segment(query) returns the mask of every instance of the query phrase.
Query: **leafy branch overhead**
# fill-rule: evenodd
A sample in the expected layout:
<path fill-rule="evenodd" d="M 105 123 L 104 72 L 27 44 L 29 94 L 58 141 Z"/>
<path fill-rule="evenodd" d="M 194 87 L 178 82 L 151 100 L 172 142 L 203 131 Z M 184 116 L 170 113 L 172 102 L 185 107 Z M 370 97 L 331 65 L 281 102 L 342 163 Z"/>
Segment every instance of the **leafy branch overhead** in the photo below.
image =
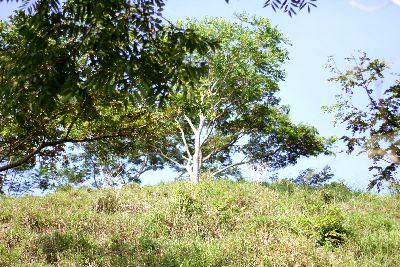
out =
<path fill-rule="evenodd" d="M 146 106 L 158 106 L 164 101 L 166 96 L 182 88 L 181 84 L 193 83 L 207 67 L 201 62 L 187 63 L 187 56 L 194 52 L 203 54 L 217 46 L 215 41 L 201 38 L 192 31 L 164 24 L 162 15 L 164 1 L 84 1 L 70 0 L 61 2 L 56 0 L 40 0 L 38 1 L 23 1 L 30 4 L 27 11 L 19 10 L 11 17 L 9 22 L 0 22 L 0 96 L 2 103 L 0 110 L 0 171 L 5 171 L 32 161 L 43 152 L 60 148 L 67 142 L 87 142 L 105 138 L 118 138 L 142 131 L 147 122 L 143 120 Z"/>
<path fill-rule="evenodd" d="M 314 3 L 318 1 L 316 0 L 268 0 L 264 3 L 263 7 L 267 7 L 270 6 L 273 10 L 275 12 L 278 10 L 283 10 L 283 12 L 288 14 L 291 18 L 293 15 L 297 15 L 297 13 L 305 8 L 306 8 L 308 12 L 310 12 L 312 7 L 316 7 L 318 6 Z M 225 0 L 226 3 L 229 3 L 229 0 Z"/>

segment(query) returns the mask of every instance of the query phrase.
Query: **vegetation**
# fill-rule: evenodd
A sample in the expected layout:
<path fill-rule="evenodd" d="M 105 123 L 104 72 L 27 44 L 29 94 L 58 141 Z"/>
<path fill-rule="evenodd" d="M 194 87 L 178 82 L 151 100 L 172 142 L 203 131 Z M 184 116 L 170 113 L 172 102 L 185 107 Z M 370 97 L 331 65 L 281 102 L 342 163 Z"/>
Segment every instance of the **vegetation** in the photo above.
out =
<path fill-rule="evenodd" d="M 289 0 L 291 1 L 285 0 L 266 0 L 264 4 L 264 8 L 270 6 L 273 10 L 275 12 L 278 10 L 282 10 L 283 12 L 288 14 L 291 17 L 296 14 L 300 11 L 307 7 L 307 11 L 309 12 L 311 11 L 311 7 L 317 7 L 315 3 L 318 0 Z M 224 0 L 228 3 L 229 3 L 229 0 Z"/>
<path fill-rule="evenodd" d="M 288 107 L 281 105 L 277 93 L 285 75 L 282 66 L 287 58 L 286 40 L 267 19 L 238 15 L 235 22 L 213 19 L 172 24 L 162 14 L 165 0 L 108 1 L 54 0 L 23 1 L 25 9 L 18 10 L 7 22 L 0 22 L 0 215 L 0 266 L 347 266 L 398 266 L 400 259 L 400 197 L 398 193 L 382 196 L 361 192 L 354 192 L 342 183 L 330 182 L 333 176 L 328 166 L 320 171 L 310 168 L 302 171 L 297 178 L 257 184 L 240 181 L 239 165 L 248 164 L 256 170 L 273 170 L 295 164 L 299 158 L 330 153 L 335 138 L 324 139 L 313 126 L 292 123 Z M 374 161 L 370 169 L 377 171 L 370 188 L 389 181 L 394 193 L 399 187 L 398 172 L 400 150 L 399 131 L 400 84 L 398 79 L 378 96 L 372 87 L 377 83 L 386 85 L 383 80 L 388 67 L 384 61 L 369 59 L 364 53 L 359 59 L 351 58 L 354 68 L 342 73 L 332 62 L 330 69 L 336 75 L 331 80 L 339 83 L 342 89 L 336 105 L 324 109 L 334 113 L 338 122 L 346 124 L 350 134 L 342 137 L 350 153 L 358 147 Z M 168 166 L 190 177 L 191 181 L 139 187 L 140 175 L 149 170 L 157 170 Z M 317 0 L 270 0 L 264 4 L 291 16 L 304 9 L 310 11 Z M 4 194 L 28 192 L 38 186 L 44 190 L 56 187 L 57 191 L 42 197 L 27 196 L 12 198 Z M 352 102 L 352 96 L 365 93 L 367 105 Z M 222 179 L 233 175 L 239 182 Z M 121 190 L 112 187 L 123 184 Z"/>
<path fill-rule="evenodd" d="M 374 177 L 371 181 L 369 186 L 370 188 L 382 186 L 382 182 L 386 182 L 396 190 L 400 187 L 400 182 L 398 174 L 398 168 L 400 165 L 400 86 L 400 74 L 389 74 L 389 67 L 385 61 L 376 59 L 370 59 L 364 52 L 358 57 L 353 57 L 346 59 L 354 66 L 346 71 L 342 71 L 338 68 L 333 60 L 328 64 L 328 68 L 336 75 L 329 80 L 339 84 L 341 89 L 340 93 L 336 95 L 337 102 L 334 106 L 328 107 L 324 107 L 326 111 L 334 113 L 336 123 L 340 123 L 345 124 L 349 134 L 340 138 L 346 144 L 348 153 L 352 153 L 355 149 L 359 148 L 359 153 L 367 153 L 372 160 L 372 165 L 369 169 L 375 172 Z M 387 83 L 393 83 L 388 86 Z"/>
<path fill-rule="evenodd" d="M 284 80 L 285 74 L 281 66 L 288 57 L 284 46 L 286 42 L 282 35 L 266 18 L 252 17 L 243 14 L 236 16 L 236 21 L 230 22 L 219 19 L 208 19 L 200 21 L 189 21 L 184 26 L 205 39 L 219 40 L 219 47 L 203 55 L 193 55 L 191 60 L 204 62 L 210 68 L 194 86 L 183 91 L 188 93 L 176 93 L 166 100 L 169 107 L 168 112 L 173 112 L 174 116 L 163 116 L 158 123 L 158 132 L 151 141 L 154 147 L 149 153 L 155 154 L 164 160 L 164 165 L 169 165 L 178 171 L 189 176 L 193 182 L 199 182 L 201 174 L 206 172 L 213 177 L 229 174 L 232 168 L 245 164 L 268 164 L 270 169 L 278 169 L 297 162 L 300 157 L 316 156 L 323 153 L 328 154 L 331 141 L 320 137 L 314 127 L 302 124 L 295 125 L 289 118 L 289 108 L 280 104 L 280 100 L 276 95 L 279 91 L 278 82 Z M 233 160 L 233 154 L 243 154 L 240 160 Z"/>
<path fill-rule="evenodd" d="M 380 196 L 368 193 L 353 192 L 343 184 L 334 183 L 316 188 L 296 185 L 288 181 L 280 181 L 272 184 L 238 183 L 222 180 L 198 183 L 178 182 L 153 186 L 126 186 L 119 190 L 111 189 L 96 190 L 87 188 L 75 189 L 65 188 L 44 197 L 27 196 L 19 198 L 3 197 L 0 201 L 0 266 L 7 266 L 240 266 L 397 266 L 400 261 L 398 250 L 400 246 L 400 195 Z"/>
<path fill-rule="evenodd" d="M 166 25 L 162 22 L 162 3 L 152 4 L 146 1 L 136 3 L 120 2 L 116 5 L 103 5 L 99 3 L 66 1 L 61 4 L 53 1 L 37 1 L 29 12 L 20 11 L 9 21 L 0 25 L 0 62 L 3 69 L 0 81 L 0 97 L 7 104 L 0 106 L 0 191 L 25 192 L 37 187 L 45 190 L 61 184 L 80 184 L 90 182 L 96 187 L 102 184 L 114 185 L 138 180 L 142 172 L 170 167 L 190 177 L 193 182 L 199 182 L 201 173 L 207 172 L 214 176 L 226 175 L 239 170 L 232 167 L 247 164 L 267 164 L 272 170 L 296 163 L 299 158 L 330 153 L 329 148 L 333 140 L 320 137 L 314 127 L 302 124 L 296 125 L 289 119 L 289 108 L 280 104 L 278 83 L 284 79 L 284 72 L 281 66 L 287 58 L 286 41 L 280 32 L 266 19 L 240 15 L 234 23 L 218 19 Z M 242 153 L 245 158 L 233 163 L 232 155 Z M 30 178 L 18 182 L 17 176 Z"/>
<path fill-rule="evenodd" d="M 53 158 L 63 152 L 66 143 L 79 144 L 102 140 L 136 136 L 151 129 L 147 128 L 154 118 L 149 113 L 162 102 L 166 95 L 171 94 L 173 89 L 180 90 L 180 84 L 195 82 L 196 78 L 206 67 L 202 62 L 187 62 L 186 57 L 195 50 L 200 54 L 216 47 L 216 43 L 212 40 L 201 39 L 192 31 L 172 26 L 166 26 L 162 17 L 163 1 L 137 1 L 133 3 L 129 1 L 106 2 L 98 1 L 62 1 L 44 0 L 33 2 L 28 12 L 21 10 L 7 22 L 0 22 L 0 64 L 1 68 L 0 91 L 0 98 L 3 104 L 0 110 L 1 143 L 0 154 L 0 172 L 15 169 L 21 166 L 35 165 L 37 159 Z"/>

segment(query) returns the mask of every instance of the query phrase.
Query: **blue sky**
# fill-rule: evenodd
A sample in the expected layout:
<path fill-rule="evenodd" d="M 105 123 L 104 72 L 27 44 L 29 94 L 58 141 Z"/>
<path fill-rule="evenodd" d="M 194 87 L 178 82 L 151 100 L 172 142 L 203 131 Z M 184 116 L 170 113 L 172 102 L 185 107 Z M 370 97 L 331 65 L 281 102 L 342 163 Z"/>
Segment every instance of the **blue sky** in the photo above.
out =
<path fill-rule="evenodd" d="M 269 18 L 291 42 L 292 46 L 288 47 L 290 59 L 285 66 L 287 74 L 286 80 L 281 83 L 281 97 L 284 104 L 291 105 L 291 116 L 295 122 L 302 122 L 316 126 L 322 136 L 336 135 L 341 136 L 346 133 L 343 127 L 338 126 L 334 127 L 332 121 L 334 116 L 322 113 L 321 106 L 335 104 L 334 95 L 339 92 L 339 87 L 326 81 L 331 75 L 324 67 L 329 56 L 334 56 L 339 64 L 344 62 L 344 58 L 356 54 L 357 49 L 366 51 L 370 57 L 383 58 L 392 64 L 394 70 L 400 70 L 400 35 L 397 31 L 400 27 L 400 8 L 389 0 L 363 1 L 335 0 L 317 0 L 318 8 L 312 9 L 310 14 L 303 12 L 292 18 L 281 12 L 274 13 L 270 8 L 262 8 L 263 0 L 231 0 L 229 6 L 222 0 L 193 0 L 189 1 L 175 0 L 168 0 L 164 15 L 171 20 L 181 20 L 187 17 L 203 18 L 208 17 L 223 17 L 231 20 L 235 12 L 245 12 Z M 339 154 L 335 157 L 320 157 L 303 160 L 296 165 L 280 173 L 294 178 L 300 170 L 310 167 L 321 168 L 326 165 L 330 165 L 337 179 L 344 179 L 350 186 L 365 189 L 372 175 L 368 172 L 369 160 L 365 155 L 358 156 L 354 155 Z M 373 10 L 367 11 L 370 6 Z"/>
<path fill-rule="evenodd" d="M 346 133 L 343 127 L 334 127 L 332 121 L 332 115 L 322 113 L 320 106 L 334 104 L 334 95 L 339 92 L 339 86 L 326 82 L 331 73 L 324 69 L 328 56 L 333 55 L 339 63 L 343 63 L 343 58 L 356 54 L 357 49 L 366 51 L 370 57 L 383 58 L 389 62 L 395 71 L 400 72 L 400 52 L 399 48 L 400 40 L 400 5 L 394 5 L 400 0 L 317 0 L 318 8 L 313 8 L 310 14 L 303 12 L 292 18 L 281 12 L 274 13 L 270 8 L 262 8 L 263 0 L 231 0 L 229 5 L 223 0 L 167 0 L 164 15 L 169 21 L 182 20 L 188 17 L 202 18 L 206 17 L 223 17 L 227 19 L 232 19 L 235 12 L 245 12 L 269 18 L 291 42 L 292 46 L 288 47 L 290 59 L 285 66 L 287 77 L 285 81 L 281 83 L 281 94 L 282 102 L 291 106 L 291 115 L 294 121 L 314 125 L 324 137 L 334 135 L 340 136 Z M 324 157 L 302 160 L 298 165 L 284 170 L 281 174 L 293 177 L 297 175 L 300 170 L 308 167 L 321 168 L 326 165 L 330 165 L 337 179 L 344 179 L 350 185 L 357 188 L 365 188 L 371 176 L 368 171 L 369 162 L 366 156 L 360 156 L 339 154 L 335 157 Z M 5 19 L 18 4 L 13 4 L 0 3 L 0 19 Z M 143 183 L 153 183 L 160 180 L 154 178 L 154 174 L 144 178 Z M 172 174 L 160 175 L 171 180 Z"/>

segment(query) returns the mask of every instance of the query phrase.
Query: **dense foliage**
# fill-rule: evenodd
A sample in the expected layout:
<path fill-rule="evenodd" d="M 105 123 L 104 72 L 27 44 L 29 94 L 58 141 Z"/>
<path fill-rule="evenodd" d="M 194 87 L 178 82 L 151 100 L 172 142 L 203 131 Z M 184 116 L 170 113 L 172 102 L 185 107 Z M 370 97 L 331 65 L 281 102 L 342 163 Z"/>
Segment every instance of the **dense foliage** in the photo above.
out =
<path fill-rule="evenodd" d="M 68 1 L 42 0 L 32 2 L 27 11 L 19 10 L 9 21 L 0 23 L 0 97 L 2 104 L 0 108 L 0 186 L 4 185 L 4 175 L 13 170 L 30 168 L 37 165 L 38 161 L 47 162 L 64 153 L 66 143 L 80 144 L 107 139 L 117 139 L 142 135 L 151 132 L 154 118 L 150 113 L 163 102 L 166 96 L 183 88 L 181 84 L 194 83 L 202 71 L 207 68 L 200 62 L 187 62 L 186 57 L 195 51 L 200 55 L 217 46 L 214 41 L 202 39 L 192 31 L 166 24 L 162 16 L 163 1 Z"/>
<path fill-rule="evenodd" d="M 0 187 L 22 189 L 9 179 L 21 172 L 32 177 L 25 187 L 37 183 L 43 190 L 62 183 L 84 183 L 89 180 L 96 186 L 106 183 L 112 185 L 128 181 L 137 181 L 142 172 L 172 166 L 187 173 L 197 183 L 203 170 L 216 174 L 226 173 L 229 168 L 244 164 L 266 164 L 273 169 L 293 164 L 302 156 L 315 156 L 321 153 L 328 153 L 326 140 L 318 136 L 316 129 L 306 125 L 294 125 L 289 118 L 289 108 L 280 105 L 276 93 L 279 89 L 277 83 L 285 78 L 281 66 L 288 55 L 283 45 L 286 41 L 267 19 L 239 17 L 237 22 L 229 23 L 219 19 L 214 20 L 173 25 L 164 22 L 161 14 L 163 3 L 158 1 L 119 2 L 115 4 L 96 2 L 67 1 L 62 3 L 44 0 L 35 2 L 28 12 L 20 11 L 8 21 L 1 24 L 0 59 L 3 72 L 0 82 L 0 96 L 5 104 L 0 107 L 1 142 L 0 155 Z M 239 162 L 232 162 L 233 153 L 242 153 L 247 157 Z M 239 145 L 246 138 L 247 144 Z"/>

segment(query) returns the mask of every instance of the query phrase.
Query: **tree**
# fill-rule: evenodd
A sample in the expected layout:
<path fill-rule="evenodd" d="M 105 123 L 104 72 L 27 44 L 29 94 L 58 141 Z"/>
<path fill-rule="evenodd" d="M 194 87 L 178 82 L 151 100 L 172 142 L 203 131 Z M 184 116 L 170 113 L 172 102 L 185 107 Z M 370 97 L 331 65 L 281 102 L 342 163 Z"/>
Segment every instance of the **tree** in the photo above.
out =
<path fill-rule="evenodd" d="M 360 153 L 367 153 L 372 160 L 372 166 L 368 169 L 374 172 L 373 179 L 370 181 L 369 188 L 376 186 L 380 188 L 382 182 L 386 181 L 393 186 L 399 185 L 398 168 L 400 164 L 400 140 L 399 136 L 400 124 L 400 79 L 394 80 L 385 77 L 388 73 L 389 67 L 385 61 L 376 59 L 370 59 L 364 52 L 358 57 L 352 57 L 345 59 L 355 66 L 346 71 L 340 71 L 332 58 L 327 67 L 336 75 L 328 80 L 338 83 L 341 88 L 341 92 L 336 96 L 337 100 L 336 104 L 330 107 L 325 107 L 326 111 L 335 113 L 335 119 L 336 123 L 343 123 L 350 134 L 342 137 L 341 140 L 346 144 L 348 153 L 353 152 L 356 148 L 360 148 Z M 399 78 L 398 74 L 393 77 Z M 382 90 L 383 86 L 388 88 Z M 393 83 L 389 87 L 388 83 Z"/>
<path fill-rule="evenodd" d="M 61 2 L 54 0 L 42 0 L 33 2 L 26 13 L 21 10 L 8 22 L 1 22 L 0 27 L 0 98 L 2 102 L 0 109 L 0 173 L 27 164 L 34 166 L 38 157 L 53 157 L 62 152 L 65 143 L 79 143 L 114 138 L 120 138 L 136 136 L 151 124 L 146 107 L 159 105 L 172 90 L 183 87 L 176 85 L 194 82 L 199 73 L 207 67 L 200 62 L 195 66 L 186 63 L 186 58 L 191 52 L 204 53 L 217 44 L 213 41 L 202 39 L 190 31 L 170 25 L 166 27 L 163 22 L 162 13 L 163 1 L 83 1 L 73 0 Z"/>
<path fill-rule="evenodd" d="M 323 185 L 334 177 L 334 173 L 331 173 L 331 169 L 329 166 L 325 166 L 322 170 L 318 172 L 317 170 L 311 168 L 301 171 L 298 177 L 289 181 L 291 181 L 297 185 L 304 185 L 317 187 Z"/>
<path fill-rule="evenodd" d="M 287 51 L 281 46 L 287 42 L 275 27 L 265 18 L 250 18 L 240 14 L 236 23 L 229 23 L 221 19 L 188 22 L 186 26 L 204 37 L 218 40 L 221 47 L 204 55 L 194 55 L 191 59 L 195 62 L 199 60 L 207 62 L 209 70 L 194 87 L 184 90 L 190 95 L 176 94 L 168 99 L 167 105 L 171 107 L 172 116 L 168 116 L 159 122 L 159 133 L 153 141 L 155 152 L 165 159 L 170 166 L 181 172 L 186 172 L 193 182 L 198 182 L 202 173 L 207 172 L 212 176 L 220 175 L 234 167 L 246 164 L 267 164 L 270 169 L 280 168 L 295 163 L 300 156 L 315 156 L 321 153 L 328 153 L 326 146 L 329 142 L 318 136 L 316 129 L 306 125 L 294 125 L 289 118 L 289 108 L 280 105 L 280 100 L 275 95 L 279 90 L 278 84 L 285 76 L 281 66 L 287 57 Z M 234 155 L 244 155 L 240 161 L 234 161 Z"/>
<path fill-rule="evenodd" d="M 9 22 L 2 22 L 0 27 L 0 98 L 3 104 L 0 108 L 0 186 L 4 184 L 4 174 L 9 170 L 32 168 L 41 160 L 48 160 L 63 155 L 67 143 L 78 144 L 106 140 L 119 140 L 123 138 L 137 138 L 141 135 L 149 135 L 153 121 L 147 120 L 155 107 L 162 104 L 167 97 L 192 87 L 201 74 L 207 70 L 206 62 L 189 60 L 191 52 L 201 55 L 219 46 L 214 40 L 206 39 L 191 30 L 169 24 L 162 16 L 164 1 L 160 0 L 126 1 L 92 1 L 70 0 L 61 2 L 57 0 L 46 0 L 30 1 L 23 1 L 27 11 L 19 10 Z"/>

